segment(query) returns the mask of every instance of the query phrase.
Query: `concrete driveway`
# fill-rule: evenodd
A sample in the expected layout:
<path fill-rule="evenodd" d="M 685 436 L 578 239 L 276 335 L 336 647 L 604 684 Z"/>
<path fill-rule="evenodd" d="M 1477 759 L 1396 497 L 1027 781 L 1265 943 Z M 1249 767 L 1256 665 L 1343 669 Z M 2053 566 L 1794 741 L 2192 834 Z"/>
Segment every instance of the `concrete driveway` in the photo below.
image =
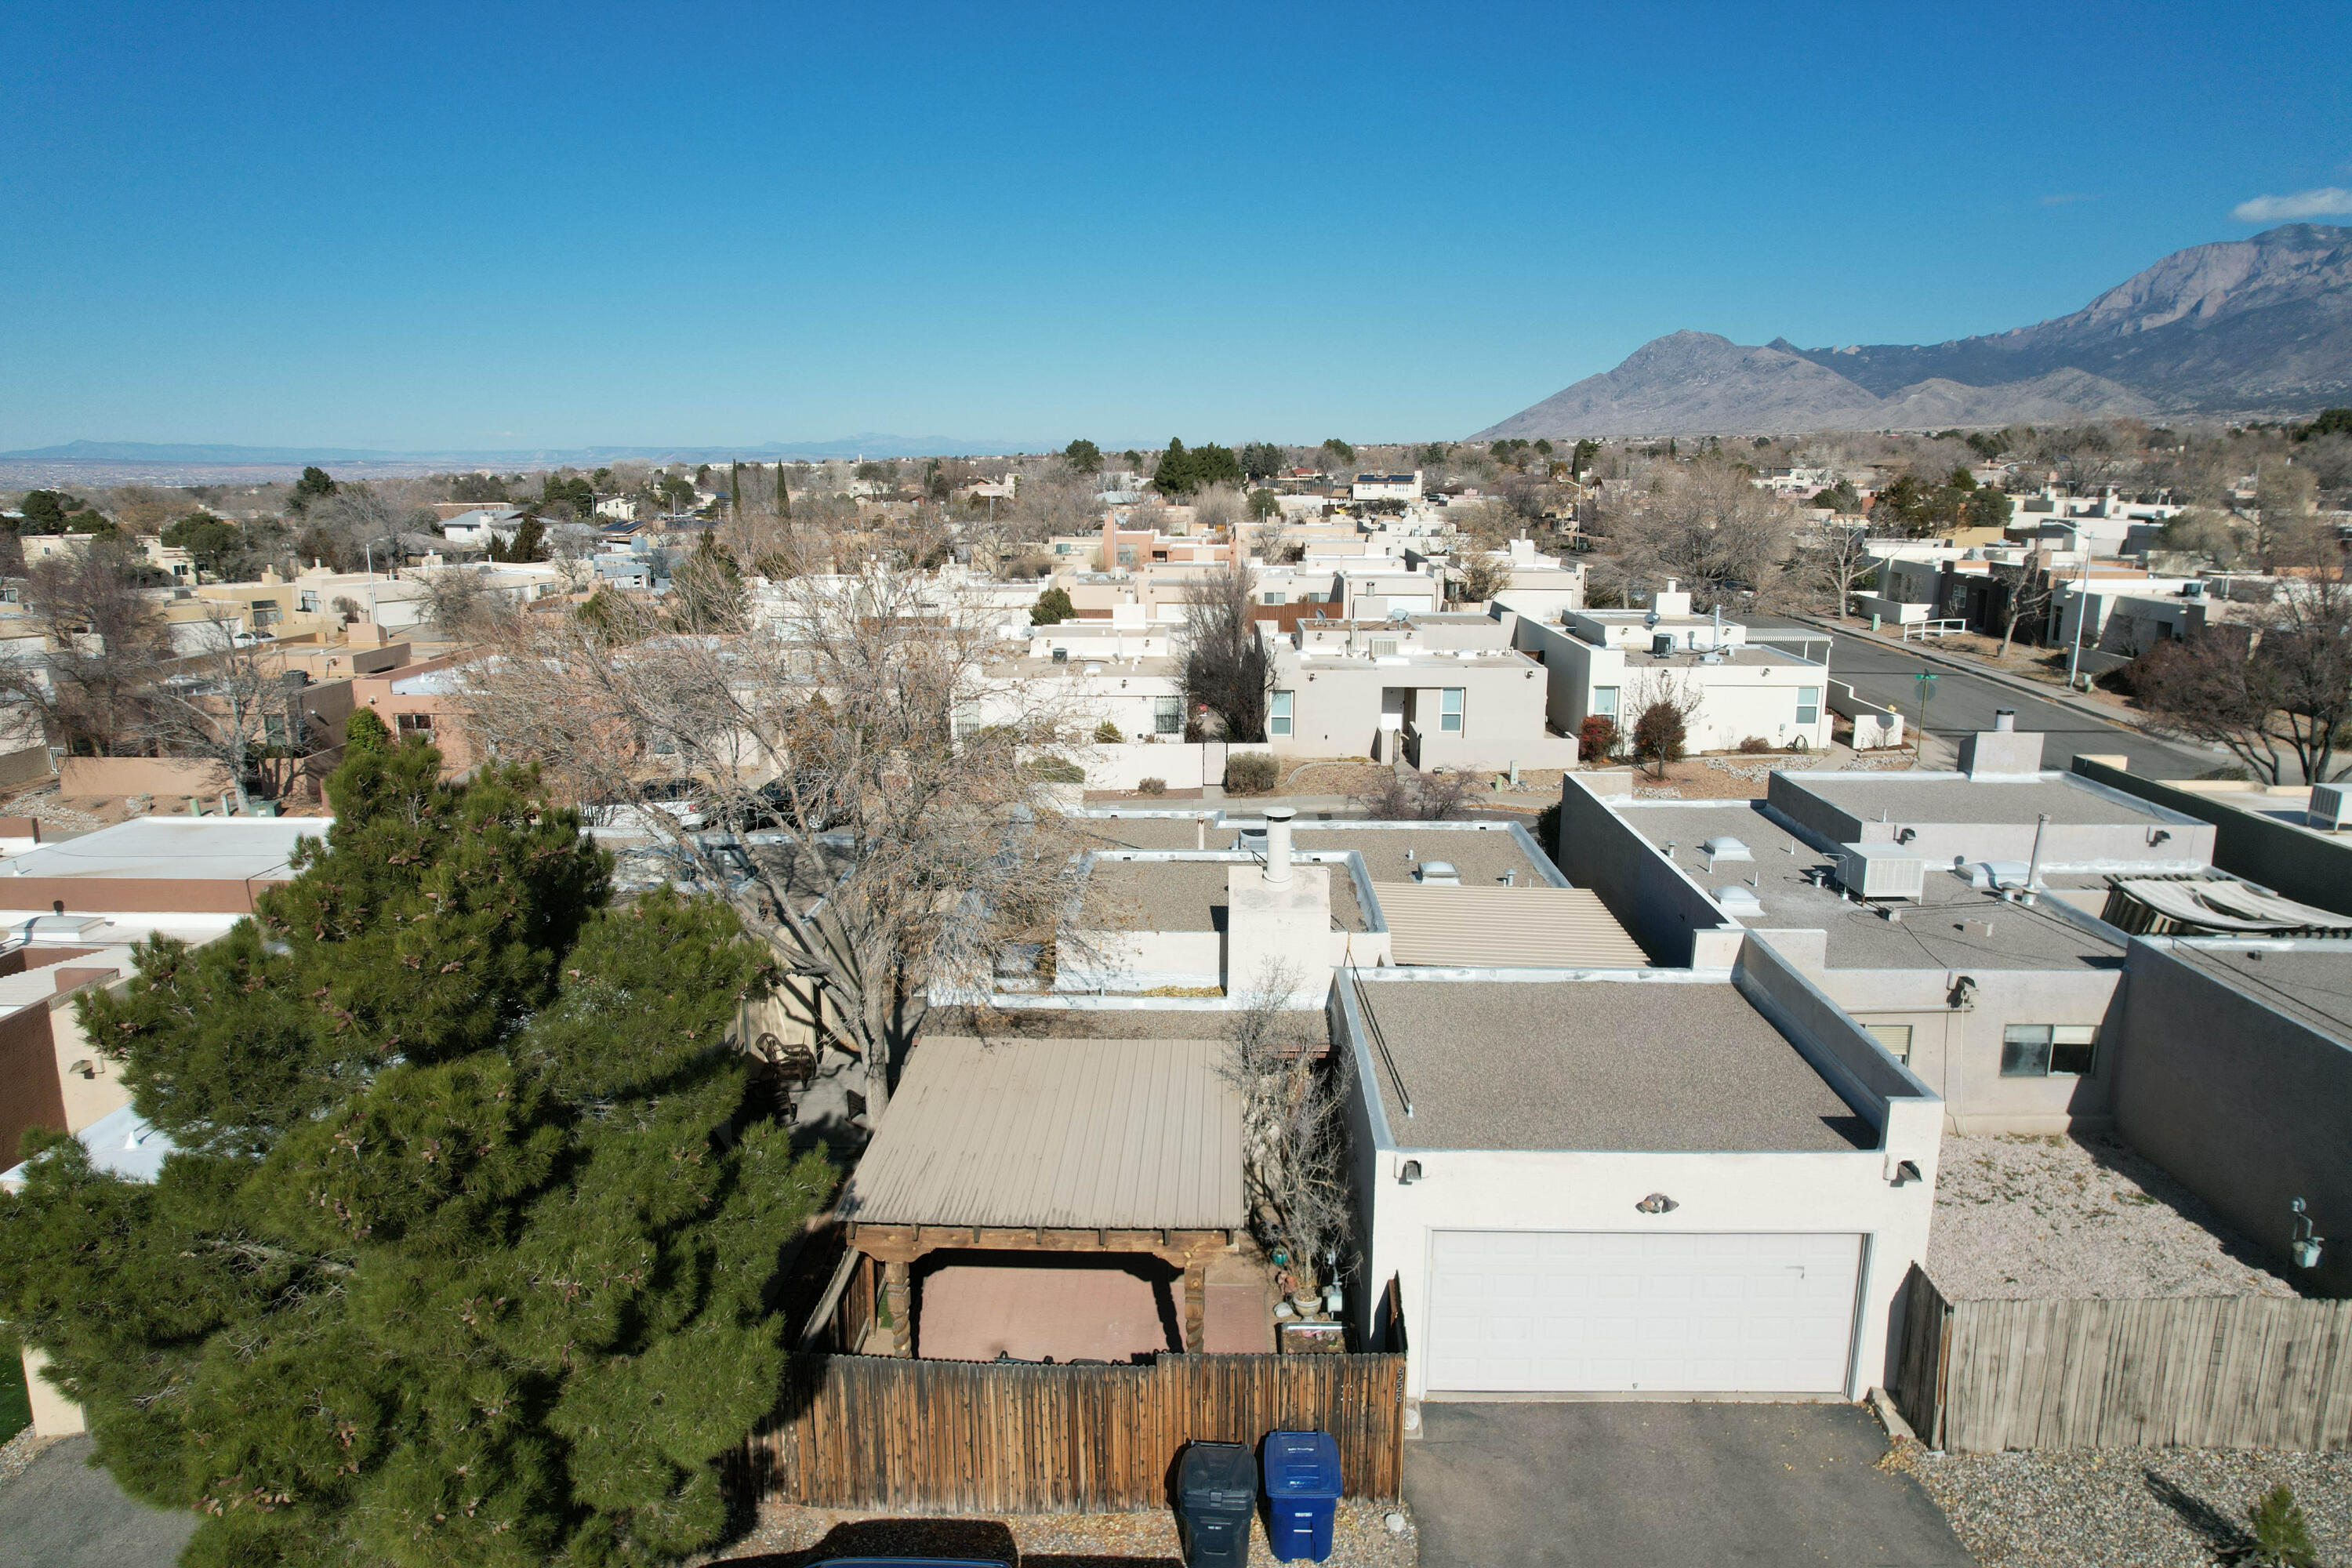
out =
<path fill-rule="evenodd" d="M 126 1497 L 105 1470 L 86 1464 L 94 1446 L 87 1436 L 60 1440 L 44 1450 L 22 1474 L 0 1486 L 0 1568 L 170 1568 L 196 1526 L 194 1515 L 152 1508 Z"/>
<path fill-rule="evenodd" d="M 1887 1447 L 1877 1424 L 1859 1406 L 1826 1404 L 1528 1403 L 1424 1405 L 1424 1436 L 1405 1446 L 1404 1489 L 1419 1526 L 1423 1568 L 1642 1568 L 1679 1563 L 1724 1568 L 1974 1568 L 1940 1511 L 1914 1479 L 1874 1468 Z"/>

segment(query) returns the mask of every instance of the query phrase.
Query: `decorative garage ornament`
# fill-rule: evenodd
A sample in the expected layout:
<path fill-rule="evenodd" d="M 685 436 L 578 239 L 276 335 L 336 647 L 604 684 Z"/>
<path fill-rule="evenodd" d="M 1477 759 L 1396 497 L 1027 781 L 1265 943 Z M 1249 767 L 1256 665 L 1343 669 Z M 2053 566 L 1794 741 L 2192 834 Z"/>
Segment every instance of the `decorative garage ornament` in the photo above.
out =
<path fill-rule="evenodd" d="M 1653 1193 L 1638 1202 L 1635 1206 L 1639 1212 L 1649 1215 L 1662 1215 L 1672 1211 L 1680 1206 L 1676 1201 L 1661 1193 Z"/>

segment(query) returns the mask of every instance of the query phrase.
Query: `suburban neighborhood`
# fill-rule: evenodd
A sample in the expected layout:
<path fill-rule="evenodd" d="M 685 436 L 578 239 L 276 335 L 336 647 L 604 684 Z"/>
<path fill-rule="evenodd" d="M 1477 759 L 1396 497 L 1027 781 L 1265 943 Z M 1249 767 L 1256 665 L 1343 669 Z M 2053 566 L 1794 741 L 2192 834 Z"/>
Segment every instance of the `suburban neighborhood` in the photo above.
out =
<path fill-rule="evenodd" d="M 0 396 L 0 1568 L 2344 1568 L 2352 1551 L 2352 226 L 2342 79 L 2352 13 L 1981 8 L 1183 12 L 803 6 L 196 8 L 126 3 L 8 13 Z"/>

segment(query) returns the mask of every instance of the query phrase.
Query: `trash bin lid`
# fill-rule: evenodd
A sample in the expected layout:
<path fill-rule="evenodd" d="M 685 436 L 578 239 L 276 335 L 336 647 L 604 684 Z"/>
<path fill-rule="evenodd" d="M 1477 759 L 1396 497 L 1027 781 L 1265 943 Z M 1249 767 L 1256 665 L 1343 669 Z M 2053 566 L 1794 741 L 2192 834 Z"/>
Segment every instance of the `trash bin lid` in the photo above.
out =
<path fill-rule="evenodd" d="M 1256 1476 L 1249 1448 L 1239 1444 L 1197 1442 L 1188 1444 L 1179 1468 L 1178 1492 L 1186 1504 L 1222 1509 L 1255 1509 Z"/>
<path fill-rule="evenodd" d="M 1277 1431 L 1266 1436 L 1264 1452 L 1265 1486 L 1269 1498 L 1337 1499 L 1343 1489 L 1336 1438 L 1328 1433 Z"/>

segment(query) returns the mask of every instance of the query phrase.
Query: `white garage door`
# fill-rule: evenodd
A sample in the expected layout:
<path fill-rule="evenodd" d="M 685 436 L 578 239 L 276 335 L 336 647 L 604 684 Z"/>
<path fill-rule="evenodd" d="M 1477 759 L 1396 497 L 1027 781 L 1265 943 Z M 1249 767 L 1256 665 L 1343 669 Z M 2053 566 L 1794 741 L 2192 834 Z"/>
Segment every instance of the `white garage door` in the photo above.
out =
<path fill-rule="evenodd" d="M 1433 1234 L 1426 1384 L 1432 1392 L 1675 1392 L 1843 1393 L 1847 1376 L 1862 1240 L 1853 1234 L 1517 1233 L 1454 1231 Z"/>

